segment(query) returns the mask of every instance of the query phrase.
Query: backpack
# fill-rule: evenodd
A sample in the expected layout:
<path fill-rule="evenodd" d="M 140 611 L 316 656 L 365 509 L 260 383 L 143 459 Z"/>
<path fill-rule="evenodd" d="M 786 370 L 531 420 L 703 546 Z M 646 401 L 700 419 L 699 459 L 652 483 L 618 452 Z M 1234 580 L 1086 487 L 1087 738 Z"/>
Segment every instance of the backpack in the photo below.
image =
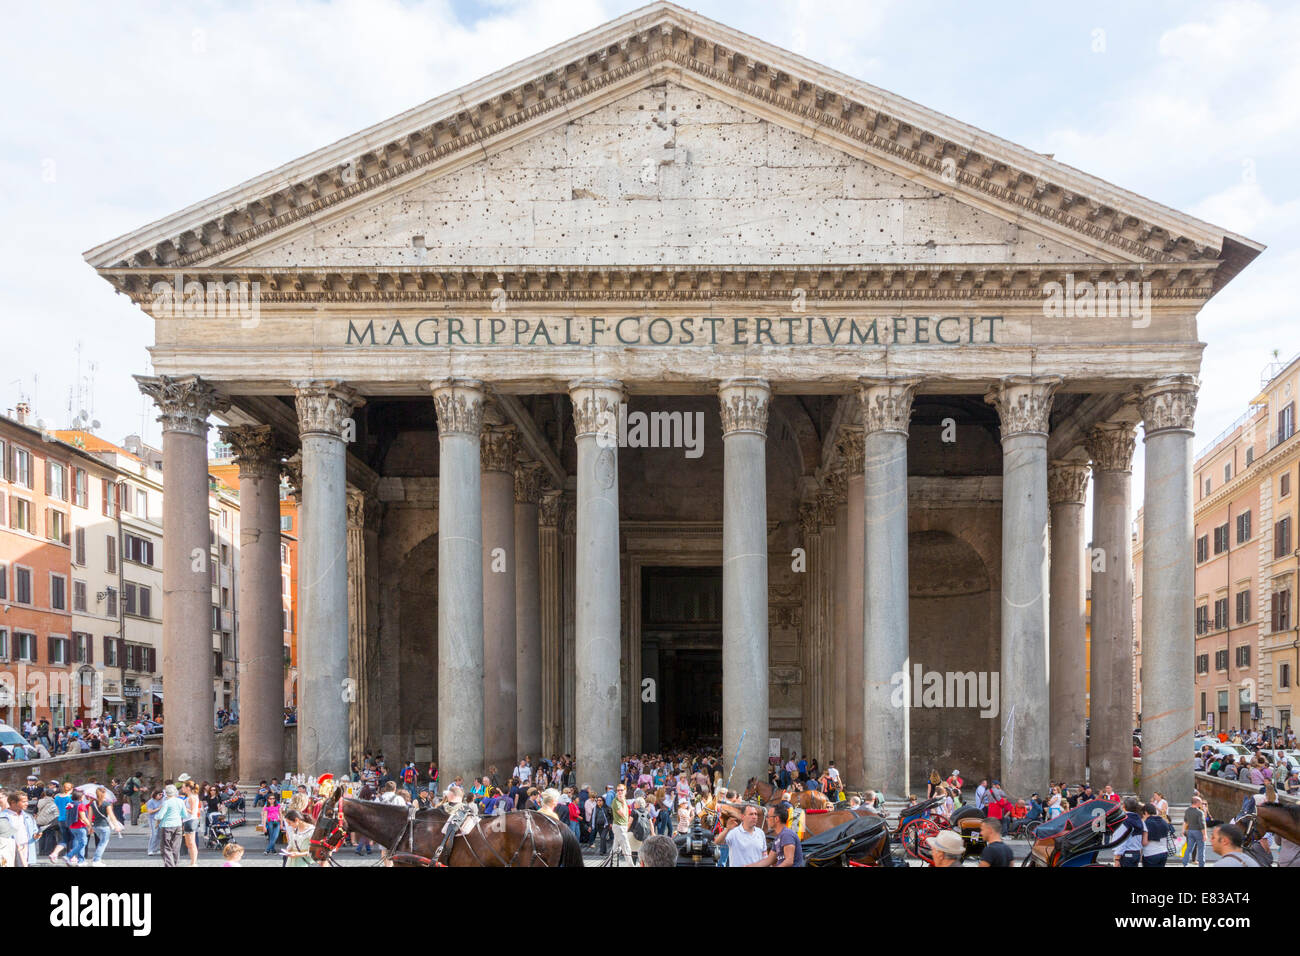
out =
<path fill-rule="evenodd" d="M 64 821 L 68 826 L 72 826 L 78 822 L 78 809 L 80 805 L 79 800 L 73 799 L 66 806 L 64 816 Z"/>
<path fill-rule="evenodd" d="M 417 774 L 414 768 L 407 768 L 403 774 L 403 779 L 408 783 L 414 783 L 416 780 Z"/>
<path fill-rule="evenodd" d="M 646 815 L 640 810 L 634 810 L 632 823 L 630 828 L 633 835 L 637 840 L 644 841 L 650 834 L 649 826 L 646 819 Z"/>

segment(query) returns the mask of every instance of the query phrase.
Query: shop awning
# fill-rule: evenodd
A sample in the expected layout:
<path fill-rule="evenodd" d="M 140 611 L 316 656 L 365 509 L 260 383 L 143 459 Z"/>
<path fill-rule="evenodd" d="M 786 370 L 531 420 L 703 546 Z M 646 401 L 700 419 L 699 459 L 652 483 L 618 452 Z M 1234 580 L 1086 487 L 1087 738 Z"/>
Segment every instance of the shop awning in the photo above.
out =
<path fill-rule="evenodd" d="M 154 697 L 159 700 L 163 700 L 163 693 L 158 691 L 154 691 L 153 694 Z"/>
<path fill-rule="evenodd" d="M 124 704 L 125 702 L 123 697 L 110 695 L 104 695 L 102 698 L 104 702 L 112 704 Z"/>

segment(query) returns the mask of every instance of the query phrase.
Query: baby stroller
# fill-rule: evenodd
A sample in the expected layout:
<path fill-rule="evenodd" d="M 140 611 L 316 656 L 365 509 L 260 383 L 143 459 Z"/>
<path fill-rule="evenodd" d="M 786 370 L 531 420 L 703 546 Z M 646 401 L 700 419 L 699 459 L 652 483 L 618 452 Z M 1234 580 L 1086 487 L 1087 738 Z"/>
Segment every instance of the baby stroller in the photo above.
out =
<path fill-rule="evenodd" d="M 206 849 L 221 850 L 232 840 L 232 827 L 226 812 L 213 812 L 209 817 L 205 845 Z"/>

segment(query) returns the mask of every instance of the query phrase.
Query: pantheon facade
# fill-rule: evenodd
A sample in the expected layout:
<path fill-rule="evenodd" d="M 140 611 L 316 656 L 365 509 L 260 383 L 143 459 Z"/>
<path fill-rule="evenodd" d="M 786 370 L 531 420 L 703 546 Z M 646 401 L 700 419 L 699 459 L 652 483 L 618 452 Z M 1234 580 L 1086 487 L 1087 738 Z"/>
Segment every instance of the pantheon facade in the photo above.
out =
<path fill-rule="evenodd" d="M 280 775 L 283 675 L 276 497 L 285 478 L 301 498 L 298 771 L 340 771 L 364 748 L 396 760 L 437 758 L 445 780 L 510 766 L 520 754 L 574 753 L 583 783 L 612 782 L 622 754 L 682 744 L 718 746 L 735 782 L 764 773 L 772 747 L 835 761 L 850 783 L 902 796 L 931 770 L 1001 778 L 1013 794 L 1041 790 L 1050 777 L 1132 789 L 1133 623 L 1130 517 L 1135 497 L 1145 504 L 1142 793 L 1159 788 L 1176 804 L 1191 797 L 1193 697 L 1192 433 L 1201 358 L 1198 310 L 1258 254 L 1262 246 L 670 4 L 655 3 L 88 252 L 87 262 L 154 319 L 153 376 L 139 380 L 164 426 L 166 772 L 210 777 L 213 760 L 206 467 L 211 417 L 239 457 L 242 530 L 240 778 Z M 1091 569 L 1091 661 L 1085 661 L 1085 587 Z M 1131 487 L 1140 438 L 1146 486 Z M 1091 670 L 1091 728 L 1085 731 L 1085 671 Z"/>

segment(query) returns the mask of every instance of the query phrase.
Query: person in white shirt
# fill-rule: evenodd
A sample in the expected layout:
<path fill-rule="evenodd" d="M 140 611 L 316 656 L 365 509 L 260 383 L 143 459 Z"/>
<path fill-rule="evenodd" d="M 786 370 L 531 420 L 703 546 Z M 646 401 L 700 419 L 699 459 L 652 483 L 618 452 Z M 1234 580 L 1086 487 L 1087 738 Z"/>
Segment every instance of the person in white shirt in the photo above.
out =
<path fill-rule="evenodd" d="M 766 838 L 762 830 L 757 826 L 759 818 L 758 807 L 748 804 L 743 811 L 742 821 L 739 825 L 732 823 L 714 838 L 714 843 L 719 845 L 725 843 L 728 849 L 727 867 L 754 866 L 764 860 L 767 850 Z"/>
<path fill-rule="evenodd" d="M 7 803 L 2 814 L 9 822 L 13 832 L 14 854 L 13 866 L 24 867 L 32 865 L 35 859 L 36 841 L 39 831 L 32 816 L 26 812 L 29 799 L 25 791 L 13 791 L 7 795 Z"/>
<path fill-rule="evenodd" d="M 515 771 L 515 775 L 519 780 L 522 785 L 527 786 L 531 779 L 532 771 L 529 760 L 526 756 L 519 763 Z"/>

